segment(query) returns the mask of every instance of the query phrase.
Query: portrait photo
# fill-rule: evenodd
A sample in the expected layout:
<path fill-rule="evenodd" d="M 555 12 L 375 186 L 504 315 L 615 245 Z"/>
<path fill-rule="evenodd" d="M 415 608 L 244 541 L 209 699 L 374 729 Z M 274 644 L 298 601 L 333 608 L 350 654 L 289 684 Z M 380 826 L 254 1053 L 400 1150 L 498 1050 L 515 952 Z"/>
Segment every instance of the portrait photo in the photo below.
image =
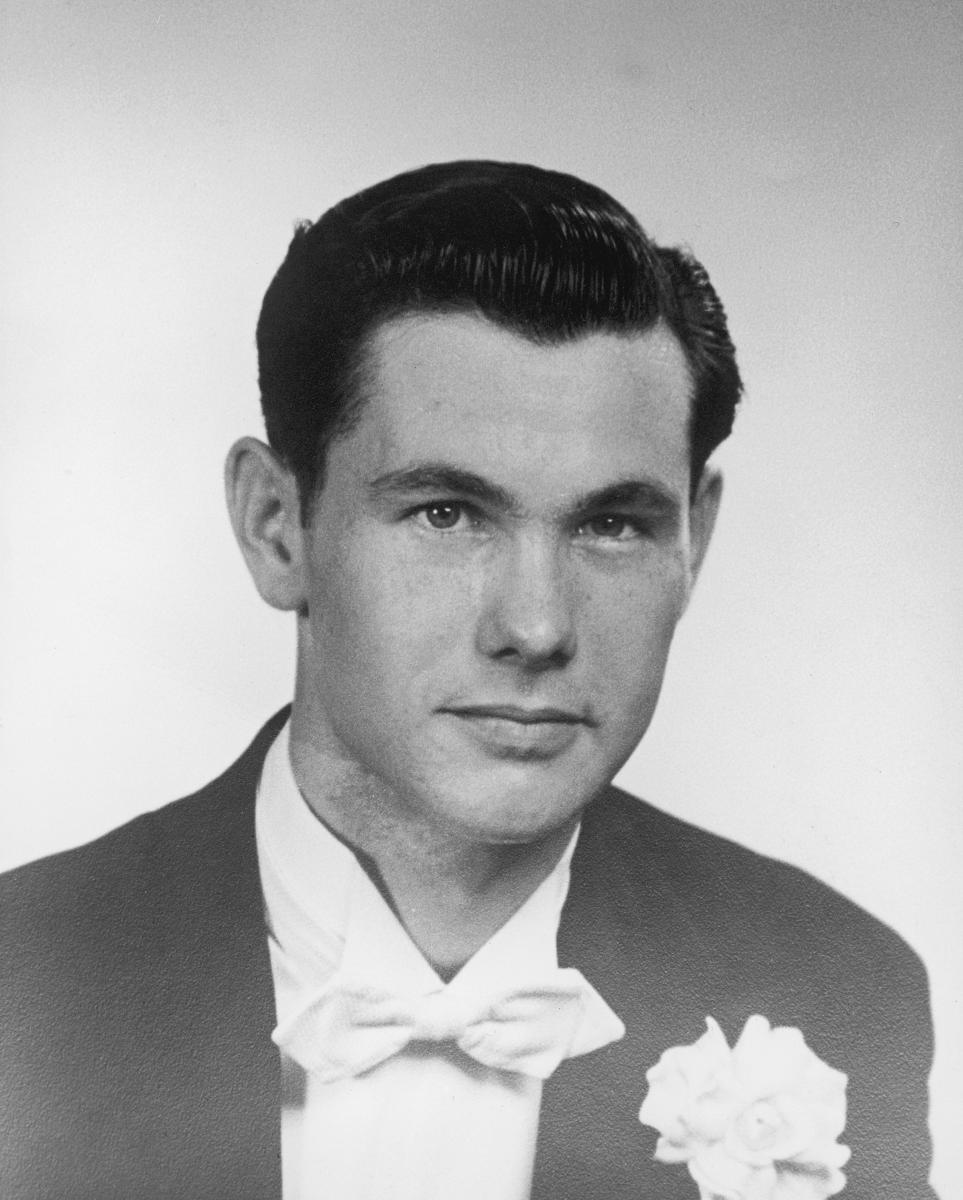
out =
<path fill-rule="evenodd" d="M 960 199 L 963 14 L 954 3 L 638 0 L 437 3 L 73 4 L 8 4 L 2 23 L 3 282 L 0 597 L 0 1193 L 15 1197 L 273 1197 L 278 1200 L 650 1198 L 654 1200 L 948 1200 L 963 1192 L 963 887 L 963 275 Z"/>

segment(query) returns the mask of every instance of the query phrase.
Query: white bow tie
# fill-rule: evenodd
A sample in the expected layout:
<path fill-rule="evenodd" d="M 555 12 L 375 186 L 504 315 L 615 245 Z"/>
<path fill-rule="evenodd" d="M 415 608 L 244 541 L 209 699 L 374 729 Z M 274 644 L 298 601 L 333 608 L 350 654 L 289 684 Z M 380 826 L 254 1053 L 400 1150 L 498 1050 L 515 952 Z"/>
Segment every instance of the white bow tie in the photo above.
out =
<path fill-rule="evenodd" d="M 461 1050 L 483 1065 L 547 1079 L 563 1059 L 592 1051 L 623 1035 L 625 1029 L 612 1013 L 608 1029 L 598 1029 L 597 1006 L 604 1003 L 578 970 L 558 968 L 521 986 L 481 997 L 458 987 L 458 981 L 422 995 L 395 995 L 375 985 L 336 977 L 272 1034 L 274 1042 L 306 1070 L 328 1082 L 365 1072 L 403 1050 L 410 1042 L 455 1042 Z M 596 1007 L 596 1021 L 584 1021 L 588 1006 Z"/>

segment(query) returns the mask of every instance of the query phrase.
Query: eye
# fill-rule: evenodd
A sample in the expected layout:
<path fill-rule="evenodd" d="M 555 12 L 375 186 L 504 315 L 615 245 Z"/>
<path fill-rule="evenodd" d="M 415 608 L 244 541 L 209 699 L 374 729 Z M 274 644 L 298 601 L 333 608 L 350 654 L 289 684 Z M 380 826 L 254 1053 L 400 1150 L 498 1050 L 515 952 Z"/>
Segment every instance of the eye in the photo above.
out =
<path fill-rule="evenodd" d="M 581 527 L 580 532 L 594 538 L 613 541 L 623 541 L 638 537 L 640 533 L 637 523 L 628 517 L 618 514 L 605 513 L 592 517 Z"/>
<path fill-rule="evenodd" d="M 452 501 L 438 501 L 419 507 L 414 514 L 434 530 L 447 531 L 455 529 L 467 518 L 466 505 Z"/>

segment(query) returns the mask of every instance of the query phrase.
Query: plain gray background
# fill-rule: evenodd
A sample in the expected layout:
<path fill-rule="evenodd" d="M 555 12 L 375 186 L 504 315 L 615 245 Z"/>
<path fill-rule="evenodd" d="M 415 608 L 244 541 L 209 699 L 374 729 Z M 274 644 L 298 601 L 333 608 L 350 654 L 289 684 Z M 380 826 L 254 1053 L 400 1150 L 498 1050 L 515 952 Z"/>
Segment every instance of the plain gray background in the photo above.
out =
<path fill-rule="evenodd" d="M 659 240 L 688 242 L 705 262 L 727 305 L 748 388 L 734 441 L 719 456 L 729 478 L 720 529 L 677 644 L 660 713 L 621 781 L 666 808 L 810 869 L 888 920 L 921 951 L 931 972 L 938 1036 L 934 1081 L 935 1181 L 948 1198 L 963 1184 L 961 896 L 958 876 L 963 840 L 963 600 L 960 225 L 961 20 L 956 4 L 691 0 L 598 4 L 357 0 L 353 3 L 7 0 L 2 17 L 3 250 L 2 629 L 2 866 L 81 841 L 212 778 L 289 695 L 293 645 L 288 621 L 260 606 L 231 541 L 221 499 L 221 458 L 234 436 L 259 430 L 252 332 L 261 295 L 288 242 L 293 222 L 390 173 L 430 160 L 485 155 L 573 171 L 610 189 Z"/>

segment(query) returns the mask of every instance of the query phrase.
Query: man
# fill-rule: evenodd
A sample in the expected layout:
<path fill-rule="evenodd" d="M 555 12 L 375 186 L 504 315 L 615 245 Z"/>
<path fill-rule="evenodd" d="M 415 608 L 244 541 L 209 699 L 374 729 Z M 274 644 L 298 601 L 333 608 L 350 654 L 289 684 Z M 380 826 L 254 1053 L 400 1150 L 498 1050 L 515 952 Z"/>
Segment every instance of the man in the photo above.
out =
<path fill-rule="evenodd" d="M 916 958 L 891 932 L 809 877 L 676 820 L 609 786 L 651 721 L 671 641 L 709 543 L 722 485 L 707 459 L 729 432 L 741 386 L 722 308 L 702 268 L 683 253 L 654 247 L 627 211 L 593 186 L 531 166 L 457 162 L 411 172 L 364 191 L 298 231 L 265 299 L 257 335 L 268 446 L 247 437 L 231 448 L 226 475 L 231 522 L 254 581 L 267 603 L 295 614 L 298 634 L 294 705 L 270 721 L 238 763 L 203 791 L 79 849 L 13 873 L 3 881 L 3 1195 L 50 1197 L 552 1197 L 691 1197 L 697 1187 L 683 1167 L 653 1162 L 654 1132 L 637 1121 L 648 1070 L 668 1047 L 695 1041 L 710 1015 L 733 1040 L 753 1013 L 801 1030 L 813 1052 L 849 1077 L 849 1194 L 871 1200 L 929 1197 L 925 1099 L 931 1049 L 925 979 Z M 779 1198 L 828 1194 L 829 1173 L 798 1157 L 780 1169 Z"/>

